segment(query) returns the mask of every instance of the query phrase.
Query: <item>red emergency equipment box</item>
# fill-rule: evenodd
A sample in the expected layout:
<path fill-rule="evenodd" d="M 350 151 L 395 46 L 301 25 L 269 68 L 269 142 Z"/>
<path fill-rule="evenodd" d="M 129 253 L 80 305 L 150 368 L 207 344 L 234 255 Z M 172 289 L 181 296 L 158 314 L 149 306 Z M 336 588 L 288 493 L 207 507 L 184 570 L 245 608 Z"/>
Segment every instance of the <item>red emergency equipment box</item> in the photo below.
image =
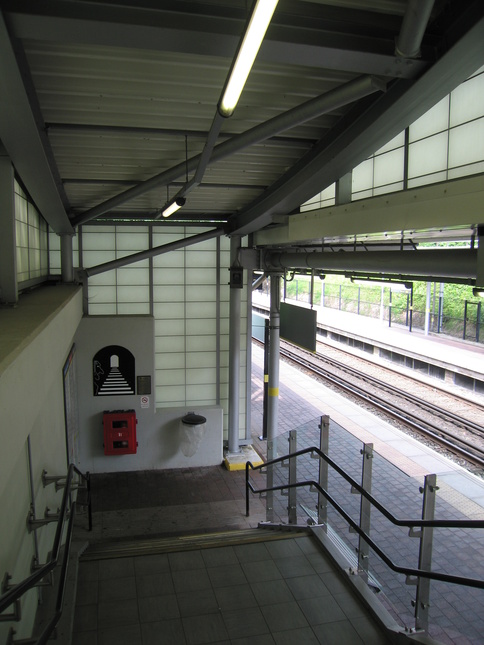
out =
<path fill-rule="evenodd" d="M 137 451 L 136 430 L 137 419 L 134 410 L 113 410 L 113 411 L 103 411 L 104 449 L 104 455 L 114 455 L 135 454 Z"/>

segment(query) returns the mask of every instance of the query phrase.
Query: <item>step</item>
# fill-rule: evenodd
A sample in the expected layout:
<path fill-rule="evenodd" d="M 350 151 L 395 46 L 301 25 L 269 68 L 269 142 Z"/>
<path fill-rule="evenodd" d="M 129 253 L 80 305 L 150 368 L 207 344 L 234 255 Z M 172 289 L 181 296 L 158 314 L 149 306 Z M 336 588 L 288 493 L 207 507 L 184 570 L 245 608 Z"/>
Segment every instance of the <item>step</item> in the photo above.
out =
<path fill-rule="evenodd" d="M 180 535 L 142 540 L 124 540 L 93 543 L 85 550 L 80 559 L 85 561 L 127 557 L 211 548 L 225 546 L 291 538 L 308 535 L 309 531 L 303 527 L 262 527 L 253 529 L 185 535 Z"/>

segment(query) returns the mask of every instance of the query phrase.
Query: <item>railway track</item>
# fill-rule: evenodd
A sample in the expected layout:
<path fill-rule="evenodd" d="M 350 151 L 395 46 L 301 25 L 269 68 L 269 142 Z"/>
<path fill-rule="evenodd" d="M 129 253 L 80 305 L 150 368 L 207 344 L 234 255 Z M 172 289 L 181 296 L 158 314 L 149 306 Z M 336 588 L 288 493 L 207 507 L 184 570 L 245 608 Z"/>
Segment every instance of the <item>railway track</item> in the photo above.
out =
<path fill-rule="evenodd" d="M 316 377 L 320 378 L 403 424 L 413 432 L 429 440 L 440 448 L 462 459 L 475 469 L 484 470 L 484 427 L 472 421 L 383 381 L 345 364 L 335 359 L 301 350 L 286 342 L 281 342 L 281 355 L 309 372 Z"/>

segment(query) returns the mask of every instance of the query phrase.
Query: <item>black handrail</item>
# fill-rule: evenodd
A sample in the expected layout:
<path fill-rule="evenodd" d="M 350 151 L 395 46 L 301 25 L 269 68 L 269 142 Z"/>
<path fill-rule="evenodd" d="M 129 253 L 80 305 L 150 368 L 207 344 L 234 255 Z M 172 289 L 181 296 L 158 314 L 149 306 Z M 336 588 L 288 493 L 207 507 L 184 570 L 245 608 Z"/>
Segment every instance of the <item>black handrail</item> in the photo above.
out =
<path fill-rule="evenodd" d="M 63 526 L 69 510 L 70 512 L 68 530 L 66 538 L 59 593 L 64 594 L 65 578 L 67 571 L 67 560 L 69 555 L 70 541 L 72 533 L 73 518 L 75 513 L 75 503 L 70 503 L 72 490 L 72 480 L 74 473 L 86 481 L 89 498 L 88 503 L 88 514 L 89 530 L 92 530 L 92 514 L 90 496 L 90 480 L 89 473 L 83 474 L 74 464 L 70 464 L 67 474 L 53 545 L 49 561 L 21 582 L 15 585 L 0 597 L 0 614 L 8 607 L 17 601 L 28 591 L 55 569 L 57 565 L 62 545 Z M 57 618 L 51 629 L 53 630 L 60 617 L 56 605 L 56 614 Z"/>
<path fill-rule="evenodd" d="M 311 480 L 258 489 L 254 488 L 249 479 L 249 467 L 253 470 L 260 470 L 272 465 L 309 453 L 316 453 L 321 457 L 352 485 L 356 490 L 366 498 L 394 525 L 408 527 L 465 528 L 484 528 L 484 520 L 437 520 L 407 519 L 401 520 L 395 517 L 379 502 L 328 456 L 316 447 L 310 447 L 285 456 L 274 459 L 259 465 L 254 466 L 250 461 L 246 462 L 246 516 L 249 516 L 249 490 L 255 493 L 261 493 L 310 486 L 315 487 L 348 523 L 368 544 L 390 569 L 404 575 L 431 579 L 478 588 L 484 588 L 484 580 L 482 580 L 399 566 L 392 561 L 373 540 L 348 514 L 336 501 L 318 482 Z"/>

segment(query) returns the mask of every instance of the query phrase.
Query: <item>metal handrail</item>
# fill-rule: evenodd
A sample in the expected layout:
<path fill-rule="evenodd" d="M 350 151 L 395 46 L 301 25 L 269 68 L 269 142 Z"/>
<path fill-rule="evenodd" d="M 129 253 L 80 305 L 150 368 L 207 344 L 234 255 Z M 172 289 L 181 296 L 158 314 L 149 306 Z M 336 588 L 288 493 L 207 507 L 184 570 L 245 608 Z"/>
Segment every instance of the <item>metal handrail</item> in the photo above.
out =
<path fill-rule="evenodd" d="M 413 519 L 398 519 L 390 511 L 368 492 L 333 460 L 326 454 L 316 447 L 309 447 L 282 457 L 276 458 L 262 464 L 254 466 L 250 461 L 246 461 L 246 516 L 249 516 L 249 490 L 254 494 L 310 486 L 315 487 L 348 523 L 356 533 L 361 536 L 391 570 L 409 576 L 425 578 L 478 588 L 484 588 L 484 580 L 477 579 L 406 567 L 402 567 L 394 563 L 391 559 L 374 541 L 348 514 L 328 492 L 316 480 L 310 480 L 258 489 L 254 488 L 249 479 L 249 469 L 260 470 L 268 467 L 308 453 L 316 453 L 331 466 L 394 525 L 412 528 L 418 527 L 449 528 L 484 528 L 484 520 L 435 520 Z"/>
<path fill-rule="evenodd" d="M 69 511 L 69 521 L 61 573 L 61 577 L 56 610 L 56 619 L 54 623 L 49 623 L 50 634 L 59 620 L 62 608 L 58 616 L 58 606 L 59 598 L 63 599 L 65 583 L 74 515 L 75 515 L 75 503 L 69 503 L 72 490 L 72 478 L 75 473 L 87 482 L 88 495 L 90 491 L 90 480 L 89 473 L 83 474 L 74 464 L 70 464 L 66 477 L 66 481 L 50 558 L 48 562 L 22 581 L 15 585 L 0 597 L 0 614 L 7 608 L 18 600 L 28 591 L 55 569 L 58 563 L 62 542 L 63 525 Z M 88 510 L 89 531 L 92 529 L 92 514 L 90 497 L 89 495 Z M 42 643 L 47 641 L 48 635 L 45 639 L 37 642 Z M 40 638 L 44 639 L 45 630 Z"/>

